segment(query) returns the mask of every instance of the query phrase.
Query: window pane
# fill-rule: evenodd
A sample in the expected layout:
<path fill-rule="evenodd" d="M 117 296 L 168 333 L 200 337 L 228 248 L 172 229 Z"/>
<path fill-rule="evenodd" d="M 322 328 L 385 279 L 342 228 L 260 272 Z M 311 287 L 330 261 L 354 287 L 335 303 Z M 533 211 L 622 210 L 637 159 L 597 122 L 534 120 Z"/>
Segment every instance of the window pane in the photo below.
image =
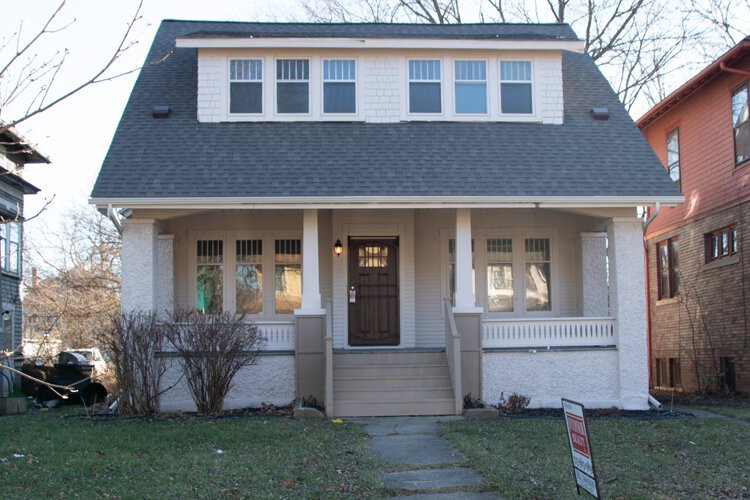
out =
<path fill-rule="evenodd" d="M 433 81 L 441 79 L 440 72 L 440 60 L 411 60 L 409 63 L 409 80 L 424 80 Z"/>
<path fill-rule="evenodd" d="M 290 314 L 301 306 L 301 290 L 302 286 L 301 273 L 301 240 L 276 240 L 275 243 L 275 311 L 279 314 Z"/>
<path fill-rule="evenodd" d="M 326 82 L 324 85 L 324 113 L 356 113 L 356 96 L 355 83 L 336 83 Z"/>
<path fill-rule="evenodd" d="M 488 274 L 487 278 L 488 282 L 488 310 L 491 312 L 510 312 L 514 311 L 513 302 L 514 295 L 513 290 L 513 279 L 512 264 L 488 264 Z"/>
<path fill-rule="evenodd" d="M 679 292 L 680 286 L 679 258 L 678 244 L 678 240 L 670 240 L 669 244 L 671 248 L 671 265 L 670 276 L 672 280 L 673 285 L 670 291 L 672 297 Z"/>
<path fill-rule="evenodd" d="M 678 182 L 680 178 L 679 147 L 679 134 L 677 129 L 674 130 L 667 135 L 667 163 L 670 177 L 673 181 Z"/>
<path fill-rule="evenodd" d="M 279 82 L 277 85 L 277 109 L 279 113 L 309 113 L 309 90 L 308 83 L 293 83 Z"/>
<path fill-rule="evenodd" d="M 389 248 L 384 245 L 367 245 L 358 249 L 358 267 L 365 268 L 384 268 L 388 267 L 388 254 Z"/>
<path fill-rule="evenodd" d="M 277 80 L 309 80 L 309 60 L 277 60 Z"/>
<path fill-rule="evenodd" d="M 197 245 L 197 261 L 196 286 L 196 309 L 203 313 L 220 313 L 223 309 L 223 240 L 198 240 Z"/>
<path fill-rule="evenodd" d="M 531 81 L 531 61 L 501 61 L 500 65 L 501 75 L 501 81 Z"/>
<path fill-rule="evenodd" d="M 230 60 L 230 80 L 257 81 L 262 81 L 262 60 Z"/>
<path fill-rule="evenodd" d="M 501 83 L 501 109 L 502 113 L 517 113 L 528 114 L 532 113 L 532 87 L 530 83 Z"/>
<path fill-rule="evenodd" d="M 409 84 L 410 97 L 409 110 L 412 113 L 441 113 L 441 90 L 440 83 L 412 83 Z"/>
<path fill-rule="evenodd" d="M 455 61 L 455 80 L 458 81 L 464 80 L 479 81 L 486 81 L 486 61 Z"/>
<path fill-rule="evenodd" d="M 550 240 L 539 238 L 538 239 L 525 239 L 525 252 L 524 256 L 525 262 L 525 299 L 527 311 L 551 311 L 550 290 Z"/>
<path fill-rule="evenodd" d="M 747 122 L 749 118 L 748 103 L 748 91 L 746 86 L 734 93 L 732 97 L 732 119 L 733 125 L 736 129 L 741 123 Z"/>
<path fill-rule="evenodd" d="M 487 110 L 487 105 L 486 84 L 466 83 L 455 83 L 456 113 L 467 114 L 486 114 Z"/>
<path fill-rule="evenodd" d="M 736 163 L 740 163 L 749 159 L 750 159 L 750 122 L 745 122 L 734 130 L 735 142 L 735 147 Z"/>
<path fill-rule="evenodd" d="M 353 60 L 324 60 L 323 73 L 323 77 L 325 81 L 334 80 L 349 80 L 353 81 L 357 78 L 355 74 L 356 68 L 356 62 Z"/>
<path fill-rule="evenodd" d="M 262 83 L 258 82 L 232 82 L 230 85 L 230 113 L 262 113 Z"/>
<path fill-rule="evenodd" d="M 236 312 L 246 314 L 258 314 L 262 312 L 262 240 L 239 240 L 235 243 L 237 248 L 235 277 L 236 283 Z"/>

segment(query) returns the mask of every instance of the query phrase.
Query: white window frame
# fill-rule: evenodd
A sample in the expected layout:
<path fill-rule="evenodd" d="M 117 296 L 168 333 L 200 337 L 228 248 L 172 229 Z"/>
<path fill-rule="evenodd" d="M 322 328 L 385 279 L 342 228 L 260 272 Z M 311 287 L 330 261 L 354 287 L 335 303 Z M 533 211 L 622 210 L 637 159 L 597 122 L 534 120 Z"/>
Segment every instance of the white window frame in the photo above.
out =
<path fill-rule="evenodd" d="M 274 116 L 280 118 L 284 118 L 292 121 L 296 118 L 313 116 L 313 93 L 314 89 L 313 84 L 315 80 L 315 73 L 314 69 L 318 68 L 320 59 L 315 59 L 309 56 L 298 56 L 290 55 L 283 57 L 277 57 L 273 59 L 273 83 L 274 81 L 273 102 Z M 278 107 L 278 84 L 283 82 L 300 83 L 305 82 L 308 86 L 308 109 L 307 113 L 287 113 L 279 112 Z M 278 61 L 284 61 L 286 60 L 304 60 L 308 61 L 308 76 L 307 80 L 281 80 L 278 78 L 277 67 Z"/>
<path fill-rule="evenodd" d="M 226 84 L 227 96 L 226 103 L 227 115 L 233 117 L 248 117 L 257 118 L 265 115 L 266 86 L 265 82 L 267 70 L 264 58 L 260 57 L 229 57 L 227 60 L 227 86 Z M 231 83 L 241 83 L 243 82 L 259 82 L 261 85 L 261 111 L 257 113 L 247 113 L 249 112 L 235 113 L 231 112 Z M 260 62 L 261 74 L 260 80 L 239 80 L 231 78 L 231 65 L 232 61 L 255 61 Z"/>
<path fill-rule="evenodd" d="M 498 97 L 497 108 L 501 121 L 534 121 L 538 118 L 540 100 L 537 91 L 538 88 L 536 75 L 537 69 L 534 58 L 526 58 L 518 57 L 516 58 L 500 58 L 497 62 L 497 80 L 496 84 Z M 502 106 L 502 83 L 525 83 L 527 80 L 502 80 L 502 62 L 526 62 L 530 63 L 531 69 L 531 79 L 529 82 L 531 86 L 532 113 L 503 113 Z"/>
<path fill-rule="evenodd" d="M 236 240 L 262 240 L 263 250 L 261 262 L 263 272 L 262 291 L 263 295 L 261 314 L 245 314 L 247 320 L 288 320 L 293 318 L 293 314 L 275 314 L 275 240 L 298 239 L 302 244 L 302 230 L 229 230 L 207 231 L 189 231 L 188 240 L 188 309 L 194 309 L 196 302 L 197 270 L 197 261 L 196 246 L 198 240 L 222 240 L 224 248 L 223 263 L 223 311 L 238 314 L 236 310 Z"/>
<path fill-rule="evenodd" d="M 491 73 L 489 60 L 480 58 L 454 58 L 452 62 L 451 85 L 452 85 L 453 118 L 464 119 L 476 117 L 486 118 L 490 116 L 490 77 Z M 482 80 L 460 80 L 455 78 L 455 70 L 457 62 L 485 62 L 485 80 L 483 80 L 485 87 L 485 113 L 459 113 L 457 109 L 456 88 L 456 84 L 461 83 L 478 84 Z"/>
<path fill-rule="evenodd" d="M 405 78 L 406 82 L 405 89 L 405 112 L 408 117 L 418 117 L 423 120 L 433 119 L 434 120 L 446 117 L 445 95 L 446 96 L 445 84 L 446 80 L 444 68 L 445 68 L 445 62 L 444 58 L 438 57 L 432 57 L 427 56 L 423 57 L 406 57 Z M 412 82 L 417 83 L 438 83 L 440 86 L 440 112 L 411 112 L 411 100 L 410 85 Z M 409 72 L 409 66 L 411 61 L 437 61 L 440 66 L 440 72 L 441 78 L 437 80 L 411 80 Z M 446 79 L 450 82 L 450 77 Z"/>
<path fill-rule="evenodd" d="M 0 271 L 11 276 L 20 276 L 22 269 L 22 227 L 21 222 L 6 222 L 0 225 L 0 245 L 2 245 L 2 259 L 0 263 Z M 16 271 L 10 270 L 11 256 L 11 245 L 16 244 L 15 256 L 16 266 Z M 18 241 L 14 243 L 11 242 L 10 233 L 15 227 L 17 230 Z"/>
<path fill-rule="evenodd" d="M 360 70 L 360 65 L 358 59 L 353 57 L 340 57 L 320 57 L 320 79 L 321 83 L 319 92 L 320 96 L 320 113 L 321 117 L 331 118 L 342 117 L 350 119 L 359 115 L 360 106 L 359 101 L 360 92 L 359 83 L 360 78 L 358 77 Z M 348 113 L 325 113 L 325 83 L 354 83 L 355 93 L 355 108 L 354 112 Z M 355 75 L 354 79 L 348 80 L 331 80 L 325 78 L 324 67 L 326 61 L 350 61 L 354 62 L 354 71 Z"/>

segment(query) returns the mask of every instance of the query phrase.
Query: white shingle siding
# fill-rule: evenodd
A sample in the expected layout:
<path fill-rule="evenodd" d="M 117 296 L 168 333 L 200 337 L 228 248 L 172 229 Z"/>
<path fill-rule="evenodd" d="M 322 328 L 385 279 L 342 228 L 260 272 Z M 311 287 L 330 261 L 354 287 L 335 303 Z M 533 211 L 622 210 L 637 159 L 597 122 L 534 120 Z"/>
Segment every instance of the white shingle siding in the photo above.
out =
<path fill-rule="evenodd" d="M 202 122 L 246 121 L 362 121 L 373 123 L 432 120 L 445 121 L 517 121 L 563 124 L 562 58 L 560 53 L 456 52 L 398 53 L 393 51 L 326 53 L 310 51 L 294 52 L 294 58 L 309 58 L 311 66 L 310 77 L 311 113 L 303 115 L 279 115 L 274 112 L 275 102 L 274 58 L 276 54 L 257 51 L 226 51 L 212 49 L 199 51 L 198 60 L 198 120 Z M 233 58 L 264 58 L 263 98 L 264 112 L 258 115 L 228 115 L 228 61 Z M 325 58 L 356 59 L 357 108 L 357 113 L 352 115 L 322 115 L 322 85 L 319 68 Z M 462 116 L 453 114 L 453 62 L 453 60 L 478 59 L 487 60 L 489 105 L 488 116 Z M 499 63 L 500 59 L 529 60 L 533 61 L 535 110 L 533 116 L 519 115 L 499 116 Z M 414 58 L 441 59 L 443 110 L 440 114 L 412 115 L 407 112 L 408 102 L 407 61 Z"/>

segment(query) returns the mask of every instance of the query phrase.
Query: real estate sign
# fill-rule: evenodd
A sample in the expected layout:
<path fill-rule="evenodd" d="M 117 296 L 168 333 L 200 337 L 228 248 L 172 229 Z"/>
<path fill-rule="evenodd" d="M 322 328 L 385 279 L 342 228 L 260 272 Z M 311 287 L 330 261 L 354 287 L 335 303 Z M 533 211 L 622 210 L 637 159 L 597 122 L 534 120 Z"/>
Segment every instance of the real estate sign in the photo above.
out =
<path fill-rule="evenodd" d="M 596 498 L 600 498 L 597 479 L 595 470 L 583 405 L 573 401 L 562 398 L 562 403 L 569 442 L 576 483 L 579 495 L 582 488 Z"/>

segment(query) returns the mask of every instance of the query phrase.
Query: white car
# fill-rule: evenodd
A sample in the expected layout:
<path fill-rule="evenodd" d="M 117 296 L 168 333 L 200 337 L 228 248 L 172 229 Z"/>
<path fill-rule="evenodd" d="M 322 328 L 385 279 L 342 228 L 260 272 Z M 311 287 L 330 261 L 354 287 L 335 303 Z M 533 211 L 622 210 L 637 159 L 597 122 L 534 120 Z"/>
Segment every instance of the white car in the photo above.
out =
<path fill-rule="evenodd" d="M 80 348 L 78 349 L 71 349 L 64 351 L 66 352 L 80 355 L 86 358 L 86 363 L 94 366 L 92 376 L 100 375 L 106 371 L 107 363 L 98 348 Z"/>

